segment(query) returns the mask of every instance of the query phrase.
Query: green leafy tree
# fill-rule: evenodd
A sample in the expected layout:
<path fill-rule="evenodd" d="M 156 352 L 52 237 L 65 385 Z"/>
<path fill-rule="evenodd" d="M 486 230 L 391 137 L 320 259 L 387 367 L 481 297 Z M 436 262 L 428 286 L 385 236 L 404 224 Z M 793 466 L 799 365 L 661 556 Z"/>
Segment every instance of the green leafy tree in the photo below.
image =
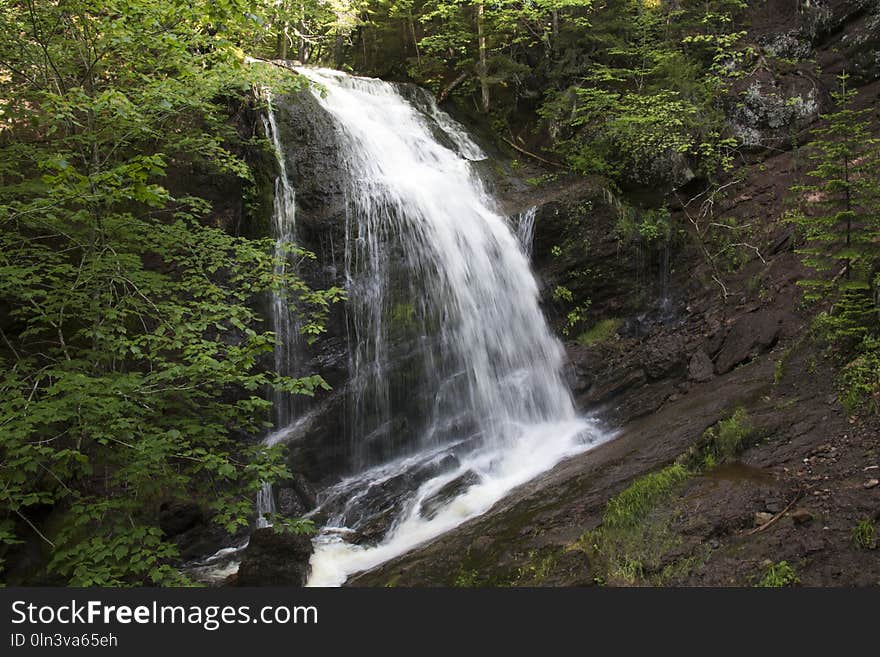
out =
<path fill-rule="evenodd" d="M 557 149 L 573 169 L 584 173 L 601 174 L 617 181 L 655 181 L 673 170 L 672 158 L 687 154 L 699 159 L 707 176 L 729 166 L 730 139 L 723 136 L 723 116 L 717 101 L 744 55 L 736 46 L 743 33 L 734 29 L 734 18 L 744 4 L 740 2 L 668 3 L 651 0 L 614 0 L 590 15 L 591 27 L 580 47 L 593 57 L 579 79 L 562 89 L 551 89 L 539 111 L 551 133 L 556 137 Z"/>
<path fill-rule="evenodd" d="M 257 3 L 256 13 L 245 12 L 251 22 L 249 49 L 257 54 L 284 60 L 295 59 L 304 64 L 332 61 L 337 66 L 341 64 L 344 48 L 352 33 L 362 22 L 360 15 L 363 3 L 349 0 L 280 0 Z"/>
<path fill-rule="evenodd" d="M 288 475 L 279 451 L 263 449 L 247 438 L 265 430 L 268 404 L 262 393 L 271 387 L 299 395 L 327 386 L 319 376 L 289 380 L 261 366 L 275 343 L 253 308 L 268 290 L 286 290 L 313 334 L 337 291 L 313 292 L 292 276 L 278 277 L 269 240 L 246 240 L 211 224 L 211 203 L 187 192 L 177 179 L 207 174 L 247 187 L 253 174 L 232 149 L 240 140 L 228 117 L 254 84 L 290 85 L 269 67 L 245 66 L 241 48 L 260 26 L 238 0 L 66 0 L 56 3 L 4 2 L 0 13 L 0 331 L 0 558 L 19 542 L 37 537 L 46 549 L 46 568 L 30 577 L 76 585 L 185 584 L 174 565 L 177 549 L 161 533 L 157 521 L 161 504 L 177 500 L 197 501 L 230 533 L 248 523 L 259 483 Z"/>

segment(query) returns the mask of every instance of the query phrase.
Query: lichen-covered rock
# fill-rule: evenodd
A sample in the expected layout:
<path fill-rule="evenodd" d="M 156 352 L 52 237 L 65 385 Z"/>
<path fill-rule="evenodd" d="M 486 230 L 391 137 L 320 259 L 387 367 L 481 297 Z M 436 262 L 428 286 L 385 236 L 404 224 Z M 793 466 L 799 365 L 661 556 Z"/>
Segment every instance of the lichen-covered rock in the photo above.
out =
<path fill-rule="evenodd" d="M 816 83 L 807 77 L 789 76 L 781 80 L 765 74 L 752 79 L 730 112 L 730 123 L 733 133 L 742 145 L 755 148 L 789 145 L 801 130 L 817 119 L 822 108 L 822 92 Z"/>

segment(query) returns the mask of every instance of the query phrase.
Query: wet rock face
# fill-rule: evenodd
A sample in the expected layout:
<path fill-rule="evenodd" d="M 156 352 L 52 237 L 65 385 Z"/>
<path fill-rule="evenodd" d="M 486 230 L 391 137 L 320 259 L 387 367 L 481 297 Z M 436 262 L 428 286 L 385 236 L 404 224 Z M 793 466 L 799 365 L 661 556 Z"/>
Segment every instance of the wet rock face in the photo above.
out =
<path fill-rule="evenodd" d="M 880 78 L 880 4 L 875 0 L 811 0 L 807 2 L 790 2 L 786 0 L 769 0 L 764 3 L 751 3 L 749 8 L 750 36 L 761 48 L 764 56 L 805 63 L 818 53 L 818 64 L 826 71 L 836 75 L 845 67 L 855 83 L 866 83 Z"/>
<path fill-rule="evenodd" d="M 323 515 L 337 518 L 335 522 L 352 530 L 345 536 L 348 542 L 361 545 L 375 545 L 383 539 L 410 499 L 410 494 L 429 479 L 460 467 L 460 460 L 452 453 L 454 449 L 448 453 L 429 459 L 404 471 L 384 479 L 380 477 L 351 506 L 350 491 L 347 487 L 329 489 L 324 493 L 320 510 Z M 469 478 L 475 474 L 468 472 L 452 480 L 423 503 L 424 517 L 431 517 L 454 496 L 477 481 Z"/>
<path fill-rule="evenodd" d="M 300 534 L 278 533 L 272 526 L 255 530 L 243 554 L 236 580 L 237 586 L 284 586 L 301 587 L 306 583 L 310 570 L 309 561 L 314 548 L 309 536 Z"/>
<path fill-rule="evenodd" d="M 675 333 L 661 335 L 647 341 L 644 348 L 644 355 L 641 360 L 648 375 L 652 379 L 676 377 L 682 373 L 685 365 L 685 340 L 682 336 Z"/>
<path fill-rule="evenodd" d="M 628 316 L 641 307 L 633 293 L 633 281 L 639 279 L 640 271 L 635 259 L 621 256 L 620 242 L 615 233 L 617 214 L 613 205 L 604 197 L 600 188 L 571 181 L 567 189 L 547 192 L 545 197 L 536 194 L 522 205 L 537 205 L 532 256 L 533 267 L 543 288 L 542 295 L 545 301 L 545 313 L 550 321 L 558 325 L 570 309 L 565 304 L 553 299 L 554 288 L 561 284 L 571 291 L 574 299 L 589 299 L 591 316 Z"/>
<path fill-rule="evenodd" d="M 431 519 L 436 516 L 439 511 L 451 501 L 472 486 L 480 483 L 480 477 L 475 472 L 468 470 L 445 485 L 432 495 L 423 501 L 420 506 L 419 512 L 421 516 L 427 519 Z"/>

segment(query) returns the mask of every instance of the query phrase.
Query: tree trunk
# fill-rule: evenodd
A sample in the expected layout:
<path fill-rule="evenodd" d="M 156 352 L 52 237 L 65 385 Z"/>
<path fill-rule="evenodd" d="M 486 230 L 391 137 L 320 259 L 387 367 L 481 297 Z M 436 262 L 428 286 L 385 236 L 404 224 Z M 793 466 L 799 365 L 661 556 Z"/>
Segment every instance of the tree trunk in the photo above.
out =
<path fill-rule="evenodd" d="M 287 60 L 288 56 L 288 32 L 287 23 L 285 20 L 282 24 L 279 30 L 277 39 L 276 58 L 282 60 Z"/>
<path fill-rule="evenodd" d="M 852 205 L 850 185 L 849 162 L 849 157 L 844 155 L 845 193 L 845 205 L 847 214 L 846 227 L 846 242 L 847 252 L 849 252 L 851 241 L 852 217 Z M 845 260 L 845 276 L 848 281 L 851 276 L 851 260 L 848 253 Z"/>
<path fill-rule="evenodd" d="M 300 18 L 298 28 L 298 58 L 300 62 L 304 64 L 307 63 L 309 57 L 308 44 L 304 36 L 306 32 L 305 17 L 305 7 L 304 3 L 300 3 Z"/>
<path fill-rule="evenodd" d="M 482 111 L 488 113 L 490 106 L 489 86 L 487 76 L 487 46 L 484 21 L 484 2 L 481 0 L 476 3 L 476 17 L 479 55 L 478 73 L 481 89 Z"/>
<path fill-rule="evenodd" d="M 421 69 L 421 59 L 418 39 L 415 27 L 415 23 L 411 9 L 408 13 L 408 21 L 414 47 L 417 59 L 419 69 Z"/>
<path fill-rule="evenodd" d="M 344 36 L 340 33 L 338 33 L 335 38 L 334 51 L 334 62 L 337 69 L 341 68 L 343 63 L 344 53 Z"/>
<path fill-rule="evenodd" d="M 559 27 L 559 13 L 557 8 L 552 11 L 552 38 L 551 51 L 554 56 L 557 54 L 558 49 Z"/>

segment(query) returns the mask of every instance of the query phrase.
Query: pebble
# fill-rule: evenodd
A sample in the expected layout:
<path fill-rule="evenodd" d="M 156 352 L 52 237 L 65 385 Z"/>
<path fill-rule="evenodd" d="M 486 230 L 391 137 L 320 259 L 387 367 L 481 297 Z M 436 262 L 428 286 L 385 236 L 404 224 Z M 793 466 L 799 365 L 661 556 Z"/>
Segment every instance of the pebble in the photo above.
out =
<path fill-rule="evenodd" d="M 754 522 L 755 526 L 761 526 L 773 519 L 773 514 L 765 512 L 756 512 L 754 516 Z"/>
<path fill-rule="evenodd" d="M 809 522 L 813 519 L 813 515 L 807 510 L 803 508 L 799 508 L 794 510 L 791 514 L 792 519 L 794 523 L 799 525 L 804 524 Z"/>
<path fill-rule="evenodd" d="M 871 489 L 880 485 L 880 480 L 876 479 L 871 479 L 864 483 L 863 485 L 865 489 Z"/>

